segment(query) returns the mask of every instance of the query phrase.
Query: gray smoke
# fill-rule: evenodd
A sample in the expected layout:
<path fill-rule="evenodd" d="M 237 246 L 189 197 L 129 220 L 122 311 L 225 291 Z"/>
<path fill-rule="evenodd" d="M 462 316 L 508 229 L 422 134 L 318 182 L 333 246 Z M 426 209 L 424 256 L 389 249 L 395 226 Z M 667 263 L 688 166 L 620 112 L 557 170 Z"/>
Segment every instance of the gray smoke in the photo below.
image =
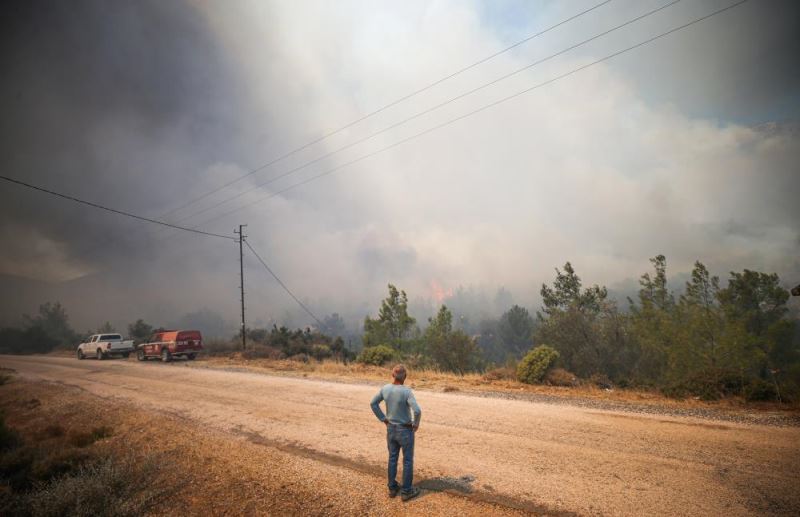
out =
<path fill-rule="evenodd" d="M 673 275 L 685 273 L 698 258 L 721 276 L 744 267 L 777 272 L 789 283 L 800 279 L 799 138 L 800 88 L 798 3 L 751 2 L 678 34 L 399 147 L 201 227 L 230 235 L 238 223 L 248 223 L 249 240 L 299 297 L 321 317 L 337 311 L 353 326 L 377 308 L 389 281 L 408 291 L 421 319 L 445 299 L 479 314 L 496 314 L 509 300 L 537 309 L 539 285 L 553 277 L 553 268 L 570 259 L 587 283 L 604 283 L 626 292 L 656 253 L 666 254 Z M 309 140 L 590 5 L 459 2 L 384 4 L 354 2 L 265 4 L 261 2 L 10 2 L 3 6 L 0 163 L 4 174 L 127 211 L 157 217 Z M 4 184 L 0 186 L 0 320 L 7 324 L 47 300 L 62 300 L 79 329 L 110 320 L 118 326 L 141 317 L 157 325 L 172 325 L 201 314 L 233 324 L 238 314 L 238 249 L 233 242 L 169 231 Z M 654 7 L 656 2 L 616 2 L 561 28 L 169 216 L 174 222 L 396 121 Z M 486 103 L 722 6 L 725 2 L 683 2 L 640 24 L 543 65 L 180 224 L 192 226 Z M 246 262 L 248 312 L 253 322 L 304 325 L 312 322 L 250 256 Z M 496 295 L 504 285 L 512 295 Z"/>

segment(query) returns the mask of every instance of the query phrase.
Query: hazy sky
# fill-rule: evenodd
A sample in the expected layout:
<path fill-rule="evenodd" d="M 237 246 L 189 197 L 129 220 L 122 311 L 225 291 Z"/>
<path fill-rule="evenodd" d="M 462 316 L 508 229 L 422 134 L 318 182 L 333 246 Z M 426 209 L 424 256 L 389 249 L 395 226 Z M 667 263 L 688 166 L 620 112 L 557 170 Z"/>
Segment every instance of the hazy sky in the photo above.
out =
<path fill-rule="evenodd" d="M 687 272 L 698 258 L 719 276 L 744 268 L 778 272 L 787 285 L 800 282 L 800 62 L 800 4 L 794 1 L 754 0 L 666 37 L 295 188 L 256 202 L 292 185 L 731 4 L 733 0 L 681 1 L 647 18 L 213 208 L 222 201 L 357 140 L 669 2 L 616 0 L 295 154 L 165 218 L 231 236 L 235 225 L 246 222 L 250 242 L 289 286 L 321 316 L 335 311 L 359 318 L 376 309 L 389 281 L 407 290 L 411 299 L 442 299 L 460 285 L 493 294 L 504 285 L 518 302 L 538 309 L 538 288 L 568 259 L 586 282 L 626 287 L 649 267 L 648 258 L 663 253 L 674 276 Z M 98 203 L 155 218 L 359 117 L 600 2 L 456 1 L 396 2 L 353 1 L 97 2 L 12 2 L 4 4 L 0 91 L 0 166 L 2 173 Z M 145 318 L 157 324 L 174 324 L 183 314 L 207 308 L 234 322 L 238 311 L 238 248 L 233 242 L 167 230 L 0 183 L 0 321 L 13 322 L 45 300 L 62 300 L 78 328 Z M 310 322 L 251 256 L 244 266 L 250 319 Z M 254 203 L 223 218 L 218 215 Z"/>

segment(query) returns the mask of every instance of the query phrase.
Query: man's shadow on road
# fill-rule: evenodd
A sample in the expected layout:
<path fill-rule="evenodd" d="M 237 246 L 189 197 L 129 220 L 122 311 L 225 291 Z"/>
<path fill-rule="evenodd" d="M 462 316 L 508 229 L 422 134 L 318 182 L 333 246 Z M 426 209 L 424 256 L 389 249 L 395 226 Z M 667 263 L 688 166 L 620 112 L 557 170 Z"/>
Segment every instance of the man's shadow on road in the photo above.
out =
<path fill-rule="evenodd" d="M 455 491 L 464 494 L 468 494 L 473 492 L 472 483 L 475 481 L 475 477 L 471 475 L 465 475 L 458 478 L 447 476 L 425 479 L 415 485 L 424 491 L 419 497 L 421 498 L 430 493 L 436 492 Z"/>

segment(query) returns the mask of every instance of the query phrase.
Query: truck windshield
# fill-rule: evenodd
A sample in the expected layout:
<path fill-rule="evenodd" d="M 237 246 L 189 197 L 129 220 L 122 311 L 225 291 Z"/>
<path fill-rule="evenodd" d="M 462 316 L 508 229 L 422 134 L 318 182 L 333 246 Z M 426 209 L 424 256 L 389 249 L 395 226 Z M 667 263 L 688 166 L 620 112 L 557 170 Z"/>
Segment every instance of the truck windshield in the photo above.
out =
<path fill-rule="evenodd" d="M 122 340 L 121 335 L 117 334 L 105 334 L 100 337 L 100 340 L 105 341 Z"/>

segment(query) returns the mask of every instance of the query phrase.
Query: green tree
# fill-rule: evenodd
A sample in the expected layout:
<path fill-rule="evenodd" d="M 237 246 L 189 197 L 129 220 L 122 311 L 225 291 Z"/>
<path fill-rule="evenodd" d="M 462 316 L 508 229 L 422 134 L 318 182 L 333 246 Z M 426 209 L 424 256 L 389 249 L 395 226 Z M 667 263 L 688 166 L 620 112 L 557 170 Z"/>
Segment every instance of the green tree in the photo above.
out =
<path fill-rule="evenodd" d="M 343 359 L 346 359 L 346 352 L 344 340 L 341 336 L 337 336 L 333 341 L 330 347 L 333 356 L 336 362 L 338 362 Z"/>
<path fill-rule="evenodd" d="M 23 329 L 10 327 L 0 328 L 0 353 L 9 354 L 16 354 L 25 353 L 27 346 L 25 332 Z"/>
<path fill-rule="evenodd" d="M 461 330 L 453 330 L 452 314 L 446 306 L 442 305 L 435 318 L 429 318 L 429 325 L 424 335 L 425 350 L 430 357 L 438 364 L 441 369 L 463 374 L 470 371 L 474 371 L 480 368 L 480 353 L 477 343 L 469 336 Z"/>
<path fill-rule="evenodd" d="M 114 333 L 115 331 L 114 327 L 107 320 L 104 324 L 97 328 L 96 333 L 102 334 L 103 333 Z"/>
<path fill-rule="evenodd" d="M 130 338 L 133 339 L 135 344 L 139 344 L 147 341 L 152 335 L 154 330 L 153 327 L 140 318 L 135 322 L 128 325 L 128 333 Z"/>
<path fill-rule="evenodd" d="M 719 278 L 711 275 L 701 262 L 696 261 L 691 276 L 691 280 L 686 283 L 685 292 L 680 298 L 678 309 L 679 310 L 680 340 L 679 346 L 673 348 L 671 352 L 671 366 L 679 374 L 705 369 L 713 369 L 718 367 L 722 356 L 721 339 L 725 325 L 724 315 L 717 301 L 719 289 Z"/>
<path fill-rule="evenodd" d="M 654 269 L 654 276 L 644 272 L 639 281 L 641 287 L 638 296 L 639 305 L 629 298 L 630 310 L 630 329 L 634 343 L 630 359 L 634 379 L 640 383 L 657 383 L 662 379 L 666 372 L 668 354 L 675 341 L 676 324 L 677 320 L 675 296 L 667 288 L 667 266 L 666 259 L 662 254 L 650 259 Z"/>
<path fill-rule="evenodd" d="M 740 362 L 749 361 L 749 364 L 740 366 L 741 371 L 749 370 L 764 381 L 777 384 L 788 382 L 794 388 L 800 388 L 800 344 L 794 339 L 795 333 L 796 321 L 786 317 L 788 313 L 787 303 L 790 296 L 789 292 L 780 285 L 780 280 L 777 274 L 768 274 L 745 269 L 742 273 L 731 272 L 727 287 L 718 291 L 719 302 L 730 325 L 742 326 L 750 338 L 748 343 L 755 350 L 745 350 Z"/>
<path fill-rule="evenodd" d="M 269 334 L 266 328 L 248 328 L 246 331 L 246 336 L 247 340 L 256 343 L 263 344 L 267 341 Z M 239 331 L 239 339 L 241 338 L 241 334 Z"/>
<path fill-rule="evenodd" d="M 782 319 L 788 312 L 786 305 L 790 295 L 788 291 L 780 286 L 778 274 L 767 274 L 745 269 L 742 273 L 732 272 L 726 288 L 719 290 L 718 295 L 719 301 L 728 316 L 732 318 L 744 321 L 747 331 L 757 336 L 764 336 L 771 326 Z"/>
<path fill-rule="evenodd" d="M 600 312 L 602 302 L 607 298 L 607 289 L 596 285 L 582 290 L 582 283 L 570 262 L 565 262 L 563 273 L 556 267 L 556 278 L 552 288 L 543 283 L 540 293 L 543 299 L 543 312 L 548 315 L 555 311 L 563 311 L 569 308 L 573 308 L 584 313 Z"/>
<path fill-rule="evenodd" d="M 484 359 L 493 363 L 499 364 L 508 359 L 509 353 L 506 349 L 499 335 L 499 320 L 489 318 L 481 320 L 478 326 L 478 337 L 477 342 L 482 351 Z"/>
<path fill-rule="evenodd" d="M 25 352 L 34 353 L 45 353 L 50 351 L 59 346 L 59 342 L 41 326 L 32 326 L 24 330 L 24 336 Z"/>
<path fill-rule="evenodd" d="M 290 340 L 292 336 L 289 330 L 286 326 L 282 326 L 279 328 L 274 323 L 270 332 L 267 344 L 273 347 L 279 348 L 285 351 L 289 345 Z"/>
<path fill-rule="evenodd" d="M 647 307 L 651 306 L 656 309 L 664 311 L 668 311 L 674 308 L 675 302 L 674 296 L 667 286 L 667 277 L 666 273 L 667 267 L 666 259 L 664 255 L 658 255 L 650 260 L 653 265 L 655 274 L 652 278 L 649 273 L 644 273 L 641 277 L 639 282 L 641 287 L 639 294 L 639 299 L 643 307 Z"/>
<path fill-rule="evenodd" d="M 615 305 L 607 300 L 607 288 L 595 285 L 584 289 L 581 280 L 570 263 L 566 262 L 563 272 L 556 268 L 556 278 L 551 288 L 544 283 L 540 292 L 543 300 L 542 312 L 537 313 L 540 322 L 535 333 L 536 341 L 550 343 L 558 352 L 566 368 L 582 377 L 586 377 L 594 373 L 603 373 L 610 376 L 618 376 L 626 372 L 625 364 L 621 360 L 625 355 L 627 341 L 621 338 L 627 336 L 621 332 L 624 319 L 620 317 Z"/>
<path fill-rule="evenodd" d="M 405 291 L 399 291 L 394 285 L 388 284 L 389 296 L 383 300 L 376 320 L 368 316 L 365 318 L 363 342 L 365 347 L 373 346 L 381 344 L 390 344 L 395 350 L 402 351 L 404 344 L 415 324 L 416 320 L 408 314 L 408 300 Z"/>
<path fill-rule="evenodd" d="M 27 329 L 36 329 L 31 331 L 32 335 L 36 335 L 37 348 L 45 347 L 47 343 L 52 343 L 52 347 L 58 347 L 67 348 L 78 345 L 79 337 L 69 324 L 69 320 L 65 309 L 59 302 L 53 303 L 48 302 L 39 306 L 38 315 L 32 317 L 28 315 L 23 315 L 24 325 Z"/>
<path fill-rule="evenodd" d="M 765 359 L 763 350 L 759 349 L 755 335 L 748 331 L 745 320 L 729 317 L 720 302 L 721 292 L 718 277 L 712 276 L 701 262 L 697 261 L 692 272 L 691 279 L 686 285 L 685 293 L 681 296 L 677 306 L 675 341 L 669 351 L 668 378 L 674 382 L 688 383 L 689 391 L 696 392 L 705 398 L 717 398 L 723 395 L 743 392 L 746 385 L 750 382 Z"/>
<path fill-rule="evenodd" d="M 504 351 L 504 355 L 512 355 L 516 358 L 520 357 L 530 346 L 532 341 L 535 327 L 535 322 L 529 313 L 528 310 L 518 305 L 513 305 L 510 309 L 503 314 L 500 319 L 497 326 L 497 334 L 503 346 Z"/>
<path fill-rule="evenodd" d="M 344 321 L 338 313 L 333 313 L 323 319 L 322 325 L 320 331 L 332 337 L 340 336 L 344 336 L 346 331 L 346 326 Z"/>

